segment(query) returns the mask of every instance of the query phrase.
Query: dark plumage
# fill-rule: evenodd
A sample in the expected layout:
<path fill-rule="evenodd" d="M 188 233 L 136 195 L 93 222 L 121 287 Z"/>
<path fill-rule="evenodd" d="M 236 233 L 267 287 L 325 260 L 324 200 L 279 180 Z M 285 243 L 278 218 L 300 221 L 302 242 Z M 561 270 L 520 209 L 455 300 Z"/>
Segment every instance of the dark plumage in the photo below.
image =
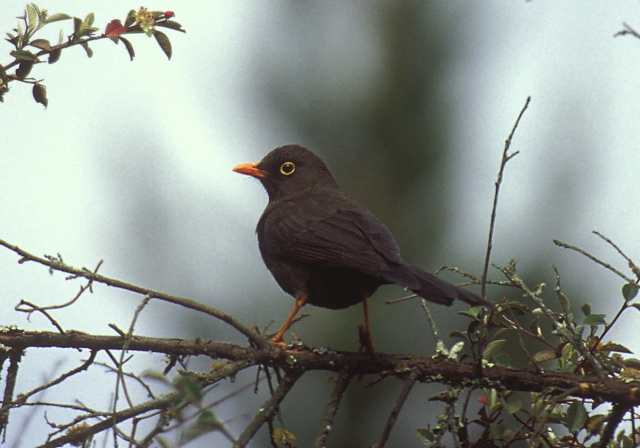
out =
<path fill-rule="evenodd" d="M 257 230 L 260 251 L 266 265 L 282 289 L 296 298 L 296 306 L 273 341 L 282 343 L 282 337 L 298 310 L 306 303 L 332 309 L 345 308 L 361 302 L 365 304 L 366 334 L 370 345 L 370 337 L 366 299 L 372 295 L 380 285 L 394 283 L 410 290 L 430 301 L 449 305 L 457 298 L 473 305 L 490 305 L 487 301 L 468 291 L 452 285 L 417 267 L 404 264 L 395 240 L 384 224 L 362 205 L 346 197 L 323 161 L 308 149 L 295 145 L 288 145 L 274 149 L 258 163 L 248 163 L 236 166 L 234 171 L 258 178 L 268 192 L 269 202 L 258 223 Z"/>

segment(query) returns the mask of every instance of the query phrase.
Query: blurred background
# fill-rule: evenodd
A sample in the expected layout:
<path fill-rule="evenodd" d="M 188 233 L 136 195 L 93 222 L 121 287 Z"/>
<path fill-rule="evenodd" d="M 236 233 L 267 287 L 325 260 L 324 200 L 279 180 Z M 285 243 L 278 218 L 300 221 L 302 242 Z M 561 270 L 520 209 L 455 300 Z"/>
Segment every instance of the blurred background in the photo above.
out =
<path fill-rule="evenodd" d="M 93 268 L 104 259 L 100 273 L 157 290 L 202 301 L 251 324 L 277 329 L 294 302 L 278 288 L 260 259 L 254 228 L 268 198 L 258 182 L 230 171 L 238 163 L 260 160 L 272 148 L 293 142 L 307 146 L 323 157 L 346 192 L 376 213 L 394 233 L 406 261 L 432 271 L 445 263 L 480 276 L 483 266 L 494 186 L 504 143 L 528 95 L 533 99 L 515 136 L 511 151 L 521 151 L 508 165 L 500 197 L 492 262 L 503 265 L 517 257 L 520 274 L 532 285 L 545 282 L 554 307 L 552 263 L 561 272 L 564 291 L 577 307 L 586 301 L 610 317 L 620 307 L 622 280 L 578 255 L 556 247 L 554 237 L 579 246 L 624 270 L 627 263 L 590 231 L 601 230 L 633 258 L 638 258 L 637 168 L 639 164 L 640 39 L 613 36 L 627 23 L 640 30 L 638 2 L 512 2 L 451 0 L 446 2 L 206 2 L 188 1 L 143 5 L 153 10 L 173 9 L 186 34 L 165 30 L 173 45 L 173 59 L 168 61 L 152 37 L 130 35 L 137 57 L 131 63 L 124 47 L 106 40 L 93 43 L 91 60 L 79 46 L 65 51 L 55 65 L 36 65 L 31 74 L 47 86 L 49 109 L 33 102 L 30 86 L 14 82 L 0 107 L 0 238 L 38 255 L 60 253 L 68 265 Z M 16 254 L 0 249 L 0 324 L 29 329 L 52 329 L 42 317 L 18 314 L 12 309 L 21 298 L 43 305 L 67 302 L 81 285 L 33 264 L 18 265 Z M 329 440 L 335 446 L 368 446 L 376 440 L 402 385 L 392 380 L 366 388 L 367 380 L 351 386 Z M 383 302 L 405 294 L 399 287 L 383 287 L 373 300 L 372 319 L 377 350 L 432 355 L 434 345 L 418 301 L 387 305 Z M 65 329 L 112 335 L 109 322 L 126 329 L 141 298 L 98 285 L 72 308 L 54 315 Z M 136 325 L 136 333 L 147 336 L 220 339 L 243 344 L 243 338 L 219 322 L 160 302 L 148 305 Z M 309 315 L 292 330 L 307 344 L 356 351 L 360 306 L 339 312 L 307 307 Z M 284 404 L 284 420 L 304 447 L 314 438 L 331 385 L 325 373 L 308 375 Z M 430 424 L 441 409 L 426 400 L 443 387 L 419 387 L 393 430 L 390 446 L 419 446 L 414 429 Z M 18 393 L 77 365 L 85 355 L 29 350 L 25 360 Z M 82 17 L 94 11 L 98 28 L 140 6 L 117 0 L 93 6 L 82 1 L 48 0 L 39 7 Z M 248 392 L 215 410 L 237 436 L 267 395 L 264 387 L 258 396 Z M 10 428 L 7 441 L 15 447 L 41 442 L 47 430 L 41 418 L 15 413 L 31 435 Z M 116 376 L 104 375 L 75 385 L 74 397 L 103 385 L 105 394 L 91 394 L 96 406 L 107 408 Z M 459 304 L 450 309 L 432 307 L 443 334 L 467 323 L 454 313 L 465 308 Z M 26 5 L 5 0 L 0 17 L 2 33 L 14 28 Z M 636 317 L 628 315 L 609 337 L 639 352 L 640 344 L 624 335 Z M 71 21 L 49 24 L 39 36 L 56 42 L 60 28 L 71 34 Z M 135 371 L 163 368 L 162 360 L 150 358 L 129 367 Z M 189 446 L 211 446 L 225 439 L 209 434 Z M 514 297 L 511 290 L 489 288 L 490 298 Z M 69 415 L 52 408 L 47 417 L 62 424 Z M 2 41 L 2 63 L 9 64 L 11 45 Z M 263 430 L 251 446 L 271 446 Z M 248 374 L 227 390 L 254 379 Z M 206 360 L 189 367 L 206 370 Z M 503 279 L 495 268 L 490 277 Z"/>

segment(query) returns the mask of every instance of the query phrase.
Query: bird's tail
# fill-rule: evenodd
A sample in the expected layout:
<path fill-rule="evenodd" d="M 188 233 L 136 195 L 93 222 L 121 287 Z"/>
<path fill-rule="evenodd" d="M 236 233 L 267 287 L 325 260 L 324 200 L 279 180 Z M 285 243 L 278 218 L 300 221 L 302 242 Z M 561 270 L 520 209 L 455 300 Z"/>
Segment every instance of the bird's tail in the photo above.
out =
<path fill-rule="evenodd" d="M 409 287 L 413 292 L 430 301 L 450 306 L 455 299 L 461 300 L 468 303 L 473 306 L 481 306 L 492 307 L 492 303 L 465 289 L 453 285 L 441 279 L 433 274 L 426 272 L 416 266 L 406 265 L 405 267 L 410 271 L 419 283 L 419 288 Z"/>

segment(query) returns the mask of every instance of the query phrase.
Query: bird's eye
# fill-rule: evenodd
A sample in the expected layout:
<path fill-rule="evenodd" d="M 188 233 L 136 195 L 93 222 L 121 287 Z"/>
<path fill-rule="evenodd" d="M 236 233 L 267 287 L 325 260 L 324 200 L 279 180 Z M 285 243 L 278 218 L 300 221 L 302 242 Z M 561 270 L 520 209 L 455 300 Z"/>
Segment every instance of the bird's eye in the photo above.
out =
<path fill-rule="evenodd" d="M 295 167 L 294 163 L 290 162 L 286 162 L 281 165 L 280 169 L 280 173 L 284 174 L 285 175 L 290 175 L 295 171 Z"/>

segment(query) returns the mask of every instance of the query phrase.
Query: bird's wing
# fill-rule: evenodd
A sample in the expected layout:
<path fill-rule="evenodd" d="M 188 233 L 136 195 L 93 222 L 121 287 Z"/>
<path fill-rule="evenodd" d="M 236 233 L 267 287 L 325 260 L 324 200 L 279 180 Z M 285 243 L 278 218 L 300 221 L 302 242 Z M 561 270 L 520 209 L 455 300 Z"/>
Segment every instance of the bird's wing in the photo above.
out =
<path fill-rule="evenodd" d="M 388 229 L 367 209 L 347 199 L 338 203 L 317 204 L 311 208 L 308 203 L 299 207 L 293 204 L 285 209 L 276 210 L 265 219 L 264 234 L 264 247 L 272 254 L 304 262 L 321 265 L 351 268 L 367 273 L 378 276 L 392 265 L 403 264 L 398 247 Z"/>

